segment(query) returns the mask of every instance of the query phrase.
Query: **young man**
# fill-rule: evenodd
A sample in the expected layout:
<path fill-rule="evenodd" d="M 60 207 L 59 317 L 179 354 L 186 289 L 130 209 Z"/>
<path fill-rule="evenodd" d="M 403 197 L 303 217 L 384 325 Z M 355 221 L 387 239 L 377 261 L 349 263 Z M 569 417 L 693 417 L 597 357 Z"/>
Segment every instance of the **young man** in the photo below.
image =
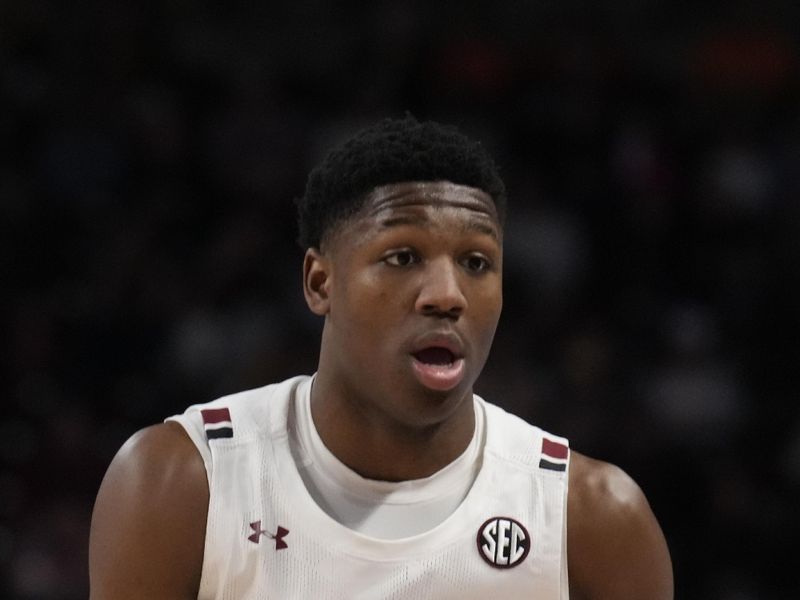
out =
<path fill-rule="evenodd" d="M 565 439 L 541 431 L 474 395 L 473 386 L 486 361 L 501 311 L 505 189 L 486 151 L 454 129 L 408 119 L 379 122 L 332 151 L 311 174 L 299 208 L 300 239 L 306 250 L 302 278 L 307 304 L 324 322 L 317 373 L 219 399 L 133 435 L 114 459 L 100 489 L 93 517 L 90 547 L 91 597 L 95 600 L 138 598 L 342 598 L 496 598 L 657 600 L 673 598 L 671 564 L 664 537 L 640 489 L 620 469 L 570 451 Z"/>

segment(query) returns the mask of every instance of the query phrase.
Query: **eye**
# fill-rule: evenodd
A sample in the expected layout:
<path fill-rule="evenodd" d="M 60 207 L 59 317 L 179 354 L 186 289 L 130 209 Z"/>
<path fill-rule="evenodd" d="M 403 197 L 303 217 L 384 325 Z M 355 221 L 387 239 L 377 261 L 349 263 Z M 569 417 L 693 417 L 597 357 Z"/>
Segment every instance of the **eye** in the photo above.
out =
<path fill-rule="evenodd" d="M 481 273 L 490 269 L 492 265 L 488 259 L 479 254 L 471 254 L 464 258 L 461 263 L 464 268 L 473 273 Z"/>
<path fill-rule="evenodd" d="M 411 250 L 399 250 L 401 251 L 396 251 L 387 256 L 383 260 L 389 265 L 397 267 L 403 267 L 418 263 L 420 258 Z"/>

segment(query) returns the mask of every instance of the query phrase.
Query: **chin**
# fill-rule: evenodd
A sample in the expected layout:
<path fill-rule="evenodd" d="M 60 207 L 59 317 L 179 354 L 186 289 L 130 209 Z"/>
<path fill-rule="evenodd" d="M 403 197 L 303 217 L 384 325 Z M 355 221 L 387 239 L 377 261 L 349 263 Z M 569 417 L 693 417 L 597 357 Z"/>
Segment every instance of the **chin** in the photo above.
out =
<path fill-rule="evenodd" d="M 467 398 L 471 399 L 470 387 L 466 383 L 449 390 L 437 390 L 428 388 L 416 382 L 415 388 L 407 397 L 398 399 L 402 407 L 412 409 L 406 412 L 408 419 L 418 426 L 432 426 L 446 420 L 453 415 Z M 409 407 L 409 398 L 415 399 Z"/>

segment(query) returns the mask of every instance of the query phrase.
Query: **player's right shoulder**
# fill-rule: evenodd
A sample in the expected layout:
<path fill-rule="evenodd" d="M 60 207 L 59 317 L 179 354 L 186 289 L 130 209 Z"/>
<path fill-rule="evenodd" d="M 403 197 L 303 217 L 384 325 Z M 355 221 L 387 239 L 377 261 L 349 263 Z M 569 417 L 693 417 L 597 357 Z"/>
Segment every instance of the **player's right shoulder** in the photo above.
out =
<path fill-rule="evenodd" d="M 174 422 L 166 422 L 147 427 L 136 432 L 124 443 L 113 460 L 110 468 L 133 470 L 137 475 L 170 478 L 182 475 L 183 468 L 190 469 L 183 474 L 191 476 L 197 472 L 197 466 L 204 469 L 202 459 L 196 447 L 182 426 Z"/>
<path fill-rule="evenodd" d="M 110 464 L 99 490 L 93 513 L 90 537 L 90 574 L 92 598 L 175 598 L 196 596 L 202 564 L 208 501 L 208 486 L 203 461 L 196 447 L 180 425 L 173 423 L 165 423 L 146 428 L 136 433 L 124 443 Z"/>
<path fill-rule="evenodd" d="M 172 421 L 147 427 L 135 433 L 124 443 L 112 461 L 101 485 L 98 502 L 103 499 L 105 494 L 116 498 L 115 505 L 126 508 L 130 512 L 144 513 L 157 506 L 160 512 L 174 510 L 184 513 L 188 510 L 194 513 L 193 517 L 205 519 L 208 501 L 208 487 L 204 463 L 198 450 L 182 426 Z M 205 498 L 205 502 L 197 502 L 197 498 Z M 190 497 L 196 501 L 187 502 Z"/>

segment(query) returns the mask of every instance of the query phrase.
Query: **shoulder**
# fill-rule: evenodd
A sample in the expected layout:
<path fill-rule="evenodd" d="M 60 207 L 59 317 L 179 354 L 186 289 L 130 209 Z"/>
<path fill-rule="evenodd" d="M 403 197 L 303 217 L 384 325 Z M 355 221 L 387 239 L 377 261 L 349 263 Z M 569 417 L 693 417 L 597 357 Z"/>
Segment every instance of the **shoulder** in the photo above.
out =
<path fill-rule="evenodd" d="M 545 443 L 551 442 L 564 447 L 565 452 L 569 442 L 564 438 L 545 431 L 514 414 L 475 395 L 478 406 L 482 407 L 485 418 L 487 449 L 491 452 L 530 465 L 538 465 L 540 458 L 540 451 Z"/>
<path fill-rule="evenodd" d="M 285 380 L 223 396 L 209 402 L 189 406 L 184 413 L 169 417 L 167 421 L 180 423 L 200 449 L 204 446 L 208 438 L 208 431 L 223 426 L 233 430 L 237 439 L 254 436 L 259 437 L 269 433 L 272 429 L 281 429 L 286 422 L 291 402 L 299 394 L 307 394 L 311 388 L 312 376 L 300 375 Z M 208 460 L 211 455 L 205 455 Z"/>
<path fill-rule="evenodd" d="M 573 451 L 570 463 L 569 483 L 570 489 L 570 509 L 579 508 L 581 512 L 599 510 L 617 512 L 641 509 L 641 504 L 646 502 L 643 493 L 635 481 L 621 469 L 613 464 L 593 459 Z"/>
<path fill-rule="evenodd" d="M 168 463 L 175 461 L 183 461 L 194 462 L 198 455 L 194 444 L 189 438 L 182 427 L 176 423 L 167 422 L 150 426 L 140 430 L 132 435 L 123 445 L 115 457 L 112 464 L 124 464 L 133 463 L 140 466 L 148 465 L 153 462 Z"/>
<path fill-rule="evenodd" d="M 99 490 L 93 513 L 90 538 L 90 578 L 92 599 L 135 597 L 163 598 L 196 596 L 202 564 L 208 497 L 208 488 L 205 467 L 197 449 L 181 426 L 175 423 L 165 423 L 146 428 L 133 435 L 121 448 L 110 465 Z M 120 595 L 122 589 L 130 596 Z"/>
<path fill-rule="evenodd" d="M 673 598 L 673 582 L 671 562 L 664 536 L 643 492 L 634 480 L 618 467 L 573 452 L 570 461 L 568 505 L 568 554 L 571 597 L 588 599 L 612 597 L 619 599 L 649 598 L 666 600 Z"/>
<path fill-rule="evenodd" d="M 205 466 L 196 446 L 181 425 L 169 422 L 148 427 L 139 431 L 129 438 L 120 449 L 110 465 L 103 484 L 107 483 L 133 487 L 135 491 L 146 490 L 148 496 L 158 493 L 169 497 L 182 492 L 187 487 L 207 487 Z"/>

